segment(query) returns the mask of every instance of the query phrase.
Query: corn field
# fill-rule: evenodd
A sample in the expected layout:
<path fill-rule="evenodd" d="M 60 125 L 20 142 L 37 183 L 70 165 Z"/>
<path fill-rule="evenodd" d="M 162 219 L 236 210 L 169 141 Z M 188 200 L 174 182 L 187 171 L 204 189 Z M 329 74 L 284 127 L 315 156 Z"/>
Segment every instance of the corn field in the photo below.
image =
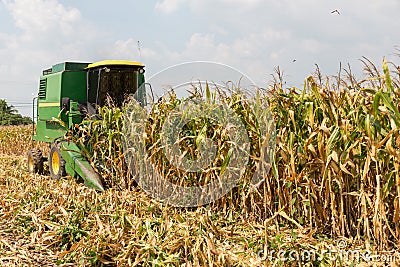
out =
<path fill-rule="evenodd" d="M 70 178 L 54 181 L 45 176 L 28 174 L 25 170 L 24 154 L 32 144 L 29 140 L 30 128 L 2 128 L 0 132 L 0 150 L 1 154 L 0 185 L 1 202 L 0 217 L 0 265 L 21 266 L 41 265 L 48 266 L 277 266 L 358 266 L 354 259 L 330 258 L 322 252 L 337 247 L 339 241 L 344 241 L 348 250 L 398 253 L 400 240 L 400 179 L 399 175 L 400 119 L 400 74 L 397 68 L 384 61 L 380 69 L 364 58 L 365 79 L 357 80 L 349 69 L 343 69 L 336 77 L 323 77 L 318 70 L 305 80 L 303 88 L 284 88 L 284 79 L 279 70 L 266 90 L 260 89 L 259 100 L 268 105 L 274 119 L 276 136 L 276 150 L 270 171 L 256 190 L 251 190 L 250 179 L 260 156 L 259 133 L 255 119 L 258 115 L 249 106 L 249 101 L 239 94 L 225 94 L 216 92 L 211 96 L 207 87 L 204 94 L 200 87 L 192 93 L 227 104 L 246 126 L 250 141 L 250 160 L 243 175 L 235 188 L 214 203 L 195 208 L 179 208 L 160 203 L 150 197 L 137 186 L 124 152 L 123 135 L 125 109 L 110 105 L 99 110 L 100 120 L 88 120 L 72 129 L 66 136 L 82 147 L 83 152 L 102 176 L 108 191 L 99 194 Z M 229 152 L 228 137 L 220 125 L 205 119 L 194 120 L 185 125 L 180 144 L 192 159 L 199 157 L 197 149 L 199 136 L 219 139 L 215 161 L 207 170 L 189 175 L 170 164 L 162 152 L 161 129 L 169 112 L 181 103 L 173 94 L 154 105 L 145 128 L 145 142 L 149 160 L 165 178 L 174 183 L 187 186 L 207 184 L 221 174 Z M 298 259 L 290 261 L 277 258 L 262 258 L 266 251 L 316 251 L 318 257 L 306 261 Z M 365 266 L 396 266 L 394 262 L 364 262 Z"/>

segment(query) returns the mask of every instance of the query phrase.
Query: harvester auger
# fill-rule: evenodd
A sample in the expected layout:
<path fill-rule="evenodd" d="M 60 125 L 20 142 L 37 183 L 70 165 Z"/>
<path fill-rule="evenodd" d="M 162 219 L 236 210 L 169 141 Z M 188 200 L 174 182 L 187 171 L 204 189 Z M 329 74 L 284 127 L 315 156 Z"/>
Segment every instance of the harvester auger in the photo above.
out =
<path fill-rule="evenodd" d="M 95 119 L 98 108 L 105 105 L 109 96 L 115 104 L 121 106 L 127 97 L 133 97 L 144 106 L 146 102 L 146 95 L 144 83 L 144 66 L 139 62 L 111 60 L 94 63 L 80 63 L 66 62 L 54 65 L 49 69 L 44 70 L 40 80 L 38 96 L 34 98 L 33 113 L 36 118 L 36 124 L 32 140 L 50 143 L 50 152 L 48 157 L 44 157 L 40 149 L 31 149 L 28 153 L 28 168 L 30 172 L 42 173 L 44 162 L 48 161 L 50 176 L 57 179 L 67 174 L 73 177 L 80 177 L 84 180 L 86 185 L 100 191 L 104 191 L 101 177 L 82 154 L 77 144 L 64 140 L 65 133 L 76 125 L 82 123 L 83 119 L 89 117 Z"/>

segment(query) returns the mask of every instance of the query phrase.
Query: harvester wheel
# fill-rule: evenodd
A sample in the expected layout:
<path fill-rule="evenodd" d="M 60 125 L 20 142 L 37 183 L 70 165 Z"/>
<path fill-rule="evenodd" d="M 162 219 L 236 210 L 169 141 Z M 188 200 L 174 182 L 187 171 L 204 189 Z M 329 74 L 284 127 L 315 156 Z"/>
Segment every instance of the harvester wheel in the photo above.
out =
<path fill-rule="evenodd" d="M 65 168 L 65 161 L 62 157 L 61 152 L 59 145 L 60 144 L 53 143 L 51 146 L 50 150 L 49 161 L 49 169 L 51 178 L 55 179 L 59 179 L 64 176 L 66 175 Z"/>
<path fill-rule="evenodd" d="M 41 150 L 37 149 L 32 149 L 27 152 L 27 157 L 28 163 L 27 161 L 28 171 L 32 173 L 37 173 L 42 174 L 43 172 L 43 164 L 44 158 L 43 158 Z"/>

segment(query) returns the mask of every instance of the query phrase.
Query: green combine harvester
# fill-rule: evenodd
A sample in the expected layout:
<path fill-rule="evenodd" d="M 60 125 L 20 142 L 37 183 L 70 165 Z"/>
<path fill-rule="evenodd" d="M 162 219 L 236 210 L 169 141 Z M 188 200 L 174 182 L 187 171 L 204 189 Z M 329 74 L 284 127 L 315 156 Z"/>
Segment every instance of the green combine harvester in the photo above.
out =
<path fill-rule="evenodd" d="M 98 108 L 104 106 L 109 96 L 117 106 L 121 106 L 127 97 L 133 97 L 143 105 L 146 105 L 146 95 L 144 83 L 144 66 L 139 62 L 111 60 L 94 63 L 80 63 L 66 62 L 54 65 L 49 69 L 44 70 L 40 80 L 38 97 L 34 98 L 33 112 L 37 122 L 34 128 L 33 140 L 46 142 L 50 144 L 50 152 L 48 157 L 44 157 L 40 149 L 31 149 L 28 153 L 28 171 L 36 173 L 43 173 L 43 164 L 47 160 L 49 164 L 49 170 L 51 177 L 57 179 L 68 174 L 73 177 L 81 177 L 87 186 L 94 188 L 100 191 L 104 191 L 101 177 L 83 156 L 78 146 L 72 142 L 67 142 L 63 138 L 69 129 L 82 122 L 84 118 L 90 117 L 95 119 Z"/>

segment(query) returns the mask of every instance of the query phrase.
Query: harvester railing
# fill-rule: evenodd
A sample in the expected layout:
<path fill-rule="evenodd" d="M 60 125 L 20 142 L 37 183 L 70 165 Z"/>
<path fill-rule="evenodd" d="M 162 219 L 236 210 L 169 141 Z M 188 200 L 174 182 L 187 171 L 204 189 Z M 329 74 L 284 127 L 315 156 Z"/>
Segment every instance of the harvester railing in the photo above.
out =
<path fill-rule="evenodd" d="M 33 103 L 32 108 L 33 106 L 32 113 L 32 136 L 35 135 L 35 120 L 37 124 L 37 116 L 38 118 L 37 114 L 38 115 L 37 113 L 35 117 L 35 102 L 37 102 L 38 97 L 34 97 L 33 99 Z"/>

